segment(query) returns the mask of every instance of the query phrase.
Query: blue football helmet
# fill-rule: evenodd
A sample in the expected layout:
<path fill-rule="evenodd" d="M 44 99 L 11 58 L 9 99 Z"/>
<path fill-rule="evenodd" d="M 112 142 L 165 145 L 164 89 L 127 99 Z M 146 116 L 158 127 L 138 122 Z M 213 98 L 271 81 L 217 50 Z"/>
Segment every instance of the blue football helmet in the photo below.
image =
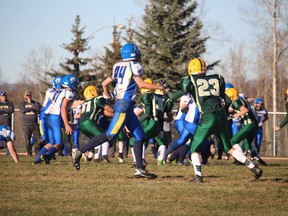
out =
<path fill-rule="evenodd" d="M 234 86 L 230 83 L 226 83 L 225 86 L 225 90 L 229 89 L 230 88 L 234 88 Z"/>
<path fill-rule="evenodd" d="M 61 86 L 63 87 L 67 87 L 71 88 L 71 90 L 75 91 L 79 83 L 79 82 L 78 78 L 74 75 L 73 74 L 69 74 L 67 75 L 62 78 L 62 81 Z"/>
<path fill-rule="evenodd" d="M 58 75 L 57 76 L 53 78 L 52 83 L 52 88 L 57 89 L 57 90 L 61 89 L 62 77 L 63 76 Z"/>
<path fill-rule="evenodd" d="M 127 61 L 134 60 L 139 62 L 141 58 L 141 54 L 139 49 L 138 49 L 137 45 L 136 45 L 132 43 L 128 43 L 124 45 L 121 50 L 121 56 L 123 61 Z"/>
<path fill-rule="evenodd" d="M 262 99 L 261 98 L 257 98 L 254 100 L 254 104 L 263 104 L 264 103 Z"/>

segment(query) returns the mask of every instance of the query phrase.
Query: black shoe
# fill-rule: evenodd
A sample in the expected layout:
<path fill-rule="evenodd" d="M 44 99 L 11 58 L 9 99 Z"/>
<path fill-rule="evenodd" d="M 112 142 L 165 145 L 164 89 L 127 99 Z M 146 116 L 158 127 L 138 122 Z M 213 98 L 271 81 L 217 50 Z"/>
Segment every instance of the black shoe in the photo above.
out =
<path fill-rule="evenodd" d="M 110 160 L 109 160 L 107 155 L 103 155 L 105 156 L 102 156 L 102 161 L 105 163 L 111 163 Z"/>
<path fill-rule="evenodd" d="M 42 162 L 40 159 L 39 161 L 35 161 L 32 163 L 33 165 L 37 164 L 41 164 Z"/>
<path fill-rule="evenodd" d="M 263 170 L 256 165 L 251 169 L 250 169 L 253 174 L 254 174 L 255 178 L 255 179 L 259 179 L 263 174 Z"/>
<path fill-rule="evenodd" d="M 51 158 L 51 156 L 49 155 L 41 154 L 40 159 L 44 161 L 46 165 L 47 164 L 50 164 Z"/>
<path fill-rule="evenodd" d="M 75 154 L 72 154 L 72 160 L 73 166 L 74 166 L 76 170 L 80 170 L 80 161 L 82 156 L 82 152 L 78 149 L 76 149 L 75 152 Z"/>
<path fill-rule="evenodd" d="M 146 170 L 144 169 L 136 169 L 135 177 L 138 178 L 154 179 L 157 178 L 157 175 L 150 173 Z"/>
<path fill-rule="evenodd" d="M 194 175 L 196 176 L 190 180 L 189 181 L 189 182 L 196 183 L 203 183 L 203 177 L 198 175 Z"/>
<path fill-rule="evenodd" d="M 118 157 L 119 163 L 124 163 L 124 158 L 123 153 L 119 153 Z"/>
<path fill-rule="evenodd" d="M 260 158 L 258 161 L 258 163 L 264 166 L 268 166 L 268 165 L 265 161 Z"/>

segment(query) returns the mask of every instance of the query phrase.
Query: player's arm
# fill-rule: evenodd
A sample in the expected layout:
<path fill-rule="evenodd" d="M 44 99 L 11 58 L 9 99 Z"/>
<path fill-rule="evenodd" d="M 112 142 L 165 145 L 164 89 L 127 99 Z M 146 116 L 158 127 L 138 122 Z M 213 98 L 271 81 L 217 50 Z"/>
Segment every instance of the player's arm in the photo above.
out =
<path fill-rule="evenodd" d="M 137 84 L 139 88 L 154 89 L 154 90 L 157 89 L 165 89 L 161 86 L 145 82 L 144 81 L 140 76 L 138 76 L 134 75 L 134 79 Z"/>
<path fill-rule="evenodd" d="M 183 77 L 185 78 L 182 78 L 180 83 L 179 90 L 175 92 L 173 92 L 170 90 L 169 89 L 166 91 L 169 98 L 173 101 L 174 101 L 178 98 L 186 94 L 187 93 L 191 93 L 192 88 L 192 84 L 188 77 Z"/>
<path fill-rule="evenodd" d="M 108 117 L 113 117 L 114 115 L 114 111 L 109 105 L 105 105 L 104 108 L 104 115 Z"/>
<path fill-rule="evenodd" d="M 244 107 L 246 106 L 241 106 L 238 112 L 233 115 L 234 118 L 239 117 L 243 115 L 244 115 L 249 112 L 248 108 Z"/>
<path fill-rule="evenodd" d="M 66 134 L 71 135 L 73 132 L 73 130 L 70 124 L 69 123 L 68 116 L 68 112 L 67 112 L 70 101 L 66 98 L 64 98 L 62 103 L 61 110 L 61 117 L 62 117 L 65 128 L 65 130 Z"/>
<path fill-rule="evenodd" d="M 115 81 L 110 77 L 107 77 L 102 83 L 103 90 L 103 94 L 105 98 L 110 99 L 111 99 L 111 94 L 109 89 L 109 85 Z"/>

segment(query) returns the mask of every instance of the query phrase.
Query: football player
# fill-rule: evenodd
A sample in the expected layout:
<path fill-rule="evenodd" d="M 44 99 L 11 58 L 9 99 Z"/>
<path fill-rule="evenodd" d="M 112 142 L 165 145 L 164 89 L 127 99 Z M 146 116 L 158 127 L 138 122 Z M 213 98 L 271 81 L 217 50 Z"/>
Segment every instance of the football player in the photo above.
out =
<path fill-rule="evenodd" d="M 51 159 L 57 151 L 62 149 L 63 147 L 62 127 L 64 126 L 66 135 L 72 135 L 73 131 L 72 127 L 69 122 L 68 115 L 68 110 L 69 104 L 73 101 L 75 96 L 74 92 L 75 92 L 79 82 L 78 78 L 72 74 L 68 74 L 62 78 L 61 85 L 61 90 L 55 94 L 54 101 L 50 105 L 45 112 L 48 131 L 49 141 L 40 151 L 36 158 L 35 157 L 34 164 L 42 163 L 40 162 L 43 161 L 47 164 L 50 164 Z"/>
<path fill-rule="evenodd" d="M 196 130 L 192 144 L 190 149 L 193 166 L 195 174 L 195 177 L 191 179 L 191 182 L 198 183 L 202 183 L 203 179 L 201 167 L 200 154 L 202 146 L 209 136 L 213 134 L 219 137 L 223 143 L 225 152 L 227 152 L 239 161 L 247 166 L 255 176 L 256 179 L 262 176 L 263 172 L 260 168 L 251 161 L 240 151 L 232 147 L 228 130 L 229 130 L 228 126 L 226 113 L 223 105 L 223 101 L 225 98 L 225 81 L 223 77 L 217 74 L 207 75 L 206 72 L 207 71 L 206 64 L 202 58 L 193 58 L 188 65 L 188 76 L 183 79 L 180 84 L 180 90 L 173 92 L 170 90 L 166 91 L 172 100 L 185 94 L 190 93 L 194 99 L 202 116 L 199 124 Z"/>
<path fill-rule="evenodd" d="M 81 132 L 91 139 L 96 136 L 104 133 L 105 131 L 103 127 L 99 124 L 99 121 L 102 115 L 108 116 L 109 117 L 113 117 L 114 113 L 113 114 L 113 109 L 106 103 L 106 99 L 102 96 L 98 96 L 97 88 L 95 86 L 91 85 L 87 87 L 86 87 L 84 91 L 84 96 L 85 100 L 82 107 L 82 111 L 80 121 L 80 128 Z M 101 144 L 101 149 L 100 149 L 96 151 L 101 151 L 103 161 L 109 163 L 108 154 L 109 143 L 108 141 Z M 76 148 L 74 148 L 72 152 L 73 152 L 72 157 L 75 153 L 79 146 Z"/>
<path fill-rule="evenodd" d="M 134 151 L 136 158 L 136 170 L 135 177 L 140 178 L 151 178 L 149 179 L 157 178 L 157 175 L 149 173 L 143 166 L 142 161 L 142 149 L 145 138 L 145 134 L 138 119 L 133 110 L 138 89 L 138 88 L 163 89 L 163 87 L 148 83 L 145 82 L 141 77 L 144 72 L 143 66 L 139 63 L 141 59 L 141 54 L 137 46 L 132 43 L 127 43 L 122 47 L 121 52 L 122 61 L 114 64 L 112 74 L 111 76 L 106 78 L 102 83 L 104 94 L 109 100 L 111 96 L 109 88 L 110 84 L 115 83 L 116 97 L 114 108 L 114 115 L 108 129 L 105 133 L 96 136 L 89 141 L 86 145 L 82 146 L 78 152 L 76 150 L 76 155 L 73 159 L 73 164 L 77 171 L 80 169 L 80 161 L 82 153 L 88 151 L 105 142 L 112 142 L 123 127 L 126 126 L 136 140 L 134 146 Z"/>

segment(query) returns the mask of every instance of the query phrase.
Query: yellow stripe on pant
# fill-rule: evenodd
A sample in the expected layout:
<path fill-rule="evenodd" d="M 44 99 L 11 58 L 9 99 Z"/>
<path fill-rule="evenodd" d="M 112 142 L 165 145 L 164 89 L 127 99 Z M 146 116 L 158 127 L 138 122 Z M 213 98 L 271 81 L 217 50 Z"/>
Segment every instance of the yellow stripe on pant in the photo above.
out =
<path fill-rule="evenodd" d="M 124 121 L 126 117 L 126 113 L 120 113 L 120 114 L 116 123 L 113 128 L 111 132 L 111 134 L 117 134 L 123 124 Z"/>

